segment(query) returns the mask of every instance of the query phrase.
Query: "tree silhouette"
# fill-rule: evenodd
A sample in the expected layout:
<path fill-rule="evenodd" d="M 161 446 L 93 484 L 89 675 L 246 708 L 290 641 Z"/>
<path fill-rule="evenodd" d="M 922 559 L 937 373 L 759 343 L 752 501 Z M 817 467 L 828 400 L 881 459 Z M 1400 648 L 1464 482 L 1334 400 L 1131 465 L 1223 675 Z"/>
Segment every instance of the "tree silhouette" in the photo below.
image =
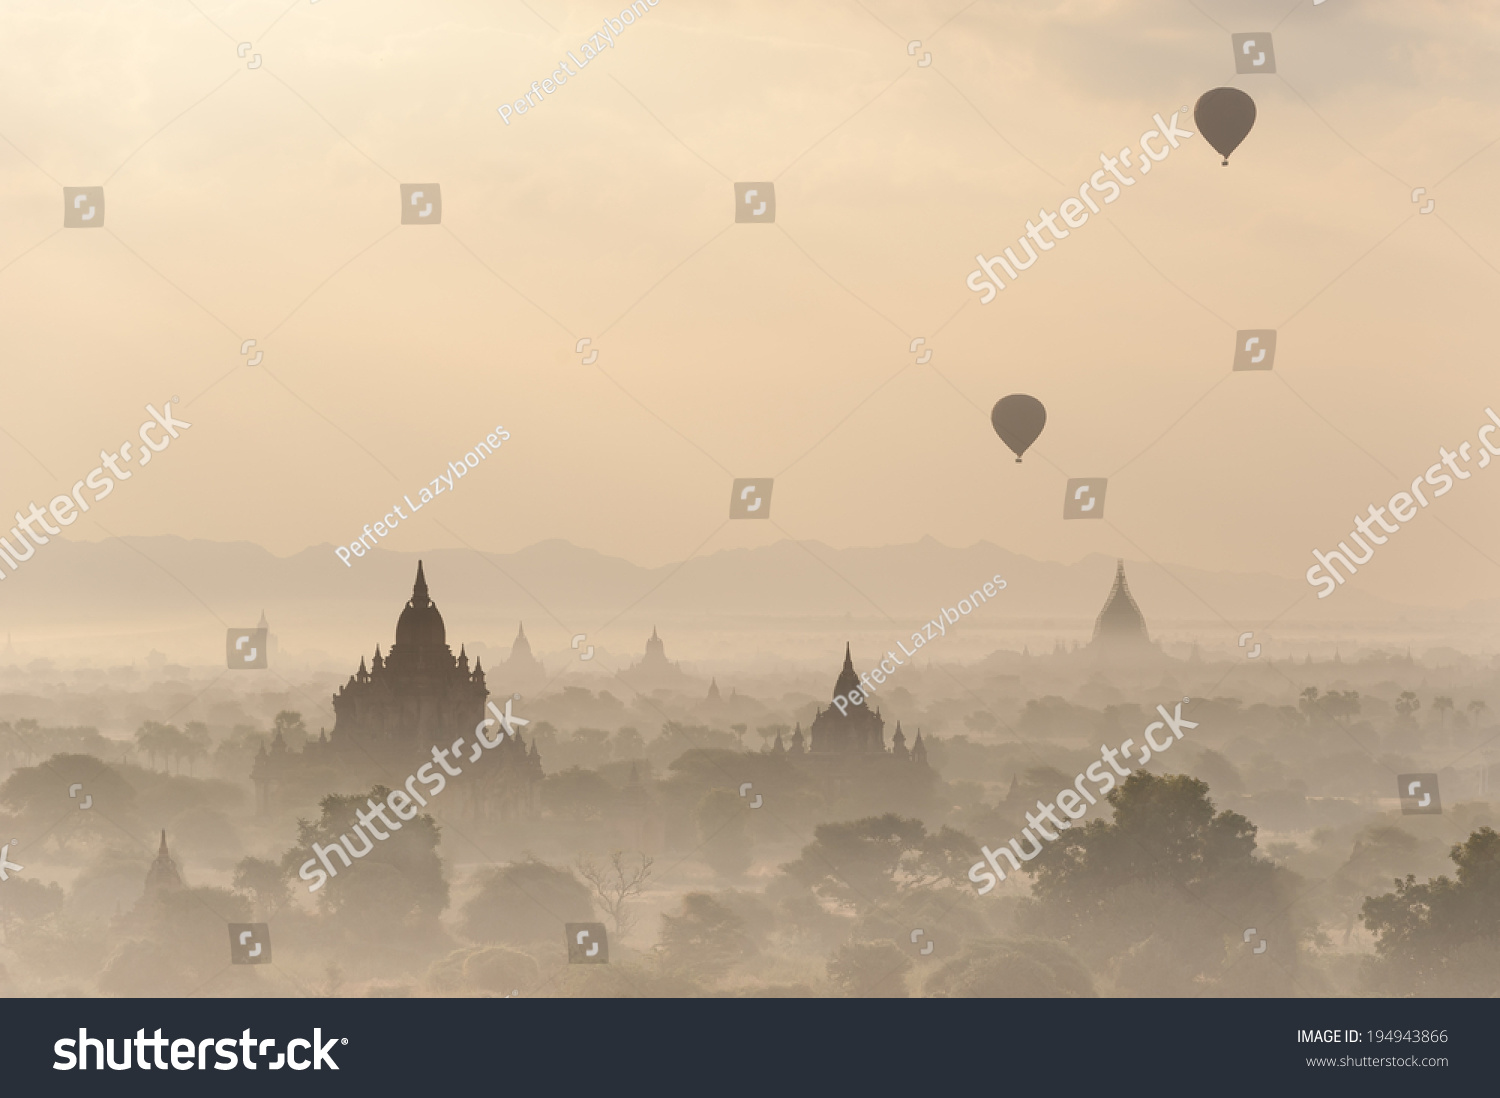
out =
<path fill-rule="evenodd" d="M 830 900 L 865 914 L 903 892 L 960 887 L 968 889 L 967 870 L 979 853 L 979 844 L 969 836 L 948 826 L 931 835 L 921 820 L 888 814 L 855 821 L 817 825 L 813 842 L 804 847 L 800 858 L 780 867 L 789 878 L 811 889 L 819 899 Z"/>
<path fill-rule="evenodd" d="M 632 865 L 622 850 L 610 852 L 608 866 L 600 867 L 590 860 L 581 857 L 577 864 L 578 872 L 593 890 L 596 904 L 612 919 L 616 939 L 620 939 L 635 921 L 625 910 L 625 904 L 643 893 L 649 880 L 654 859 L 643 854 L 637 854 Z"/>
<path fill-rule="evenodd" d="M 1062 943 L 1041 939 L 983 940 L 967 943 L 957 958 L 948 962 L 928 979 L 924 987 L 926 993 L 935 997 L 1036 998 L 1095 996 L 1093 979 L 1079 960 Z"/>
<path fill-rule="evenodd" d="M 307 729 L 299 712 L 283 710 L 277 713 L 273 722 L 273 738 L 275 733 L 281 733 L 289 748 L 294 750 L 308 739 Z"/>
<path fill-rule="evenodd" d="M 1500 975 L 1500 834 L 1484 826 L 1450 849 L 1450 857 L 1457 868 L 1455 880 L 1443 875 L 1419 884 L 1413 874 L 1394 881 L 1396 891 L 1377 897 L 1367 897 L 1361 911 L 1364 925 L 1376 935 L 1377 983 L 1404 994 L 1490 995 Z"/>
<path fill-rule="evenodd" d="M 580 821 L 596 818 L 618 797 L 615 788 L 596 771 L 574 766 L 544 777 L 541 791 L 543 803 L 549 811 Z"/>
<path fill-rule="evenodd" d="M 1311 724 L 1326 720 L 1347 726 L 1350 717 L 1357 716 L 1361 709 L 1358 692 L 1354 691 L 1331 691 L 1320 697 L 1317 687 L 1307 687 L 1300 694 L 1298 708 Z"/>
<path fill-rule="evenodd" d="M 318 821 L 298 820 L 298 844 L 283 855 L 282 868 L 295 875 L 310 856 L 313 843 L 325 847 L 339 845 L 346 834 L 355 850 L 370 844 L 368 852 L 346 868 L 337 854 L 329 858 L 337 871 L 317 893 L 320 905 L 328 913 L 347 913 L 366 930 L 374 930 L 375 921 L 397 927 L 421 919 L 435 920 L 448 904 L 449 890 L 437 852 L 440 830 L 431 816 L 423 814 L 403 822 L 399 830 L 386 831 L 387 839 L 379 840 L 363 829 L 356 834 L 357 812 L 369 814 L 367 801 L 383 802 L 391 790 L 378 785 L 367 792 L 349 795 L 329 794 L 319 802 L 321 812 Z"/>
<path fill-rule="evenodd" d="M 762 749 L 768 750 L 777 735 L 787 736 L 791 730 L 790 726 L 782 724 L 759 725 L 756 729 L 757 735 L 763 740 Z"/>
<path fill-rule="evenodd" d="M 698 980 L 708 981 L 720 977 L 735 963 L 757 951 L 745 932 L 743 920 L 728 906 L 707 893 L 688 893 L 683 898 L 680 914 L 662 914 L 658 951 L 665 969 Z"/>
<path fill-rule="evenodd" d="M 0 928 L 6 932 L 4 940 L 8 940 L 11 927 L 18 923 L 29 923 L 42 920 L 61 911 L 64 899 L 63 891 L 57 883 L 44 884 L 37 879 L 21 877 L 7 881 L 4 888 L 0 888 Z"/>
<path fill-rule="evenodd" d="M 159 756 L 163 759 L 163 770 L 180 746 L 181 732 L 174 726 L 152 721 L 145 721 L 135 733 L 135 740 L 139 749 L 145 752 L 149 758 L 152 770 L 156 768 L 156 761 Z"/>
<path fill-rule="evenodd" d="M 897 944 L 888 939 L 872 942 L 847 943 L 827 962 L 827 972 L 830 979 L 852 997 L 879 998 L 905 998 L 909 996 L 904 978 L 913 966 L 911 959 Z"/>
<path fill-rule="evenodd" d="M 483 873 L 479 880 L 479 890 L 463 908 L 461 926 L 465 936 L 477 942 L 522 944 L 563 942 L 566 923 L 591 921 L 594 913 L 589 890 L 567 869 L 550 865 L 528 855 L 525 859 Z"/>
<path fill-rule="evenodd" d="M 290 898 L 290 885 L 282 867 L 273 861 L 247 856 L 236 864 L 232 884 L 236 891 L 249 893 L 259 918 L 269 920 Z"/>
<path fill-rule="evenodd" d="M 195 761 L 207 757 L 212 743 L 208 727 L 202 722 L 193 721 L 186 724 L 182 732 L 178 747 L 179 756 L 187 760 L 191 776 Z"/>
<path fill-rule="evenodd" d="M 1107 796 L 1115 816 L 1062 830 L 1025 869 L 1034 876 L 1033 899 L 1023 902 L 1021 924 L 1034 933 L 1068 942 L 1099 963 L 1116 963 L 1116 984 L 1132 994 L 1182 994 L 1230 976 L 1238 994 L 1286 994 L 1285 982 L 1295 970 L 1296 941 L 1307 933 L 1288 913 L 1297 876 L 1256 855 L 1256 826 L 1238 813 L 1215 810 L 1206 783 L 1183 775 L 1160 777 L 1138 770 Z M 1253 927 L 1279 950 L 1281 961 L 1271 966 L 1235 966 L 1244 929 Z"/>
<path fill-rule="evenodd" d="M 57 754 L 37 766 L 14 771 L 0 786 L 0 803 L 16 814 L 16 824 L 35 834 L 49 836 L 61 851 L 75 835 L 98 835 L 118 831 L 119 825 L 134 826 L 136 790 L 113 768 L 92 755 Z M 96 811 L 81 811 L 85 797 Z"/>

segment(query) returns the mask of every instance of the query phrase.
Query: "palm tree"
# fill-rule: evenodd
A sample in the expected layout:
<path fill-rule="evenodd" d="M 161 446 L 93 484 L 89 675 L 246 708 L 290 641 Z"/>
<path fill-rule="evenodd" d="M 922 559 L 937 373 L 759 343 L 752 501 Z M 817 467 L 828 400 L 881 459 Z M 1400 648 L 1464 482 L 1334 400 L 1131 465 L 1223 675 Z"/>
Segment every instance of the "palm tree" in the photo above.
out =
<path fill-rule="evenodd" d="M 139 749 L 147 753 L 151 764 L 151 768 L 155 770 L 156 760 L 159 754 L 164 761 L 169 760 L 173 752 L 174 740 L 182 734 L 174 727 L 153 721 L 145 721 L 135 733 L 135 739 Z"/>
<path fill-rule="evenodd" d="M 185 724 L 181 749 L 183 755 L 189 763 L 190 776 L 193 772 L 193 764 L 195 759 L 206 757 L 212 744 L 208 726 L 202 722 L 195 721 Z"/>
<path fill-rule="evenodd" d="M 281 733 L 289 748 L 294 749 L 307 738 L 307 731 L 302 717 L 298 711 L 284 711 L 276 713 L 273 724 L 273 738 L 275 733 Z"/>
<path fill-rule="evenodd" d="M 1446 711 L 1454 709 L 1454 703 L 1452 697 L 1442 696 L 1438 696 L 1433 699 L 1432 703 L 1434 710 L 1439 714 L 1440 728 L 1445 728 L 1446 722 Z"/>
<path fill-rule="evenodd" d="M 1413 691 L 1404 691 L 1399 695 L 1394 707 L 1397 713 L 1404 718 L 1411 719 L 1416 711 L 1420 708 L 1420 702 Z"/>

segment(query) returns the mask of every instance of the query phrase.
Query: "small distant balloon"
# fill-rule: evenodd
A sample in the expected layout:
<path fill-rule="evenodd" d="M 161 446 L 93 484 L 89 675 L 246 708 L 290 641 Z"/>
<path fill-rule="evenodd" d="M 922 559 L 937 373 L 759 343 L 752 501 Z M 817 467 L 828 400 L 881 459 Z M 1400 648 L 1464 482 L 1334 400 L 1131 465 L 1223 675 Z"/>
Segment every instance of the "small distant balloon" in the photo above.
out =
<path fill-rule="evenodd" d="M 1042 403 L 1032 396 L 1023 394 L 1013 394 L 1000 399 L 992 409 L 991 419 L 994 430 L 1000 438 L 1016 455 L 1016 461 L 1020 464 L 1023 454 L 1041 434 L 1046 422 L 1046 411 Z"/>
<path fill-rule="evenodd" d="M 1194 119 L 1199 130 L 1215 150 L 1224 158 L 1223 163 L 1228 166 L 1228 157 L 1242 142 L 1253 126 L 1257 113 L 1255 103 L 1250 96 L 1237 88 L 1219 87 L 1204 93 L 1194 106 Z"/>

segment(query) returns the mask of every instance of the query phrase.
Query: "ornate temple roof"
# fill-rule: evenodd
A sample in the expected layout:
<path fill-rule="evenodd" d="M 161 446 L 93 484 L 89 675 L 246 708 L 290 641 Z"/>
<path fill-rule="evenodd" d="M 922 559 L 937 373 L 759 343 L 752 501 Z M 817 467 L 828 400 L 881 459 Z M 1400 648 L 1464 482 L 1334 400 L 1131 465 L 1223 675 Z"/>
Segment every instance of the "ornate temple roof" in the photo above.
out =
<path fill-rule="evenodd" d="M 860 688 L 859 678 L 852 665 L 852 658 L 850 646 L 846 641 L 846 651 L 844 663 L 836 681 L 833 693 L 834 697 L 843 696 L 847 697 L 851 692 Z"/>
<path fill-rule="evenodd" d="M 146 880 L 146 893 L 148 897 L 183 889 L 184 885 L 177 867 L 169 853 L 164 829 L 161 836 L 158 854 L 149 869 Z"/>
<path fill-rule="evenodd" d="M 1096 621 L 1092 643 L 1132 642 L 1149 643 L 1149 637 L 1146 624 L 1139 608 L 1130 593 L 1125 575 L 1123 560 L 1118 560 L 1114 585 Z"/>
<path fill-rule="evenodd" d="M 444 622 L 435 604 L 430 599 L 421 561 L 419 561 L 412 596 L 398 619 L 395 642 L 396 646 L 405 646 L 406 651 L 429 646 L 442 646 L 446 643 Z"/>

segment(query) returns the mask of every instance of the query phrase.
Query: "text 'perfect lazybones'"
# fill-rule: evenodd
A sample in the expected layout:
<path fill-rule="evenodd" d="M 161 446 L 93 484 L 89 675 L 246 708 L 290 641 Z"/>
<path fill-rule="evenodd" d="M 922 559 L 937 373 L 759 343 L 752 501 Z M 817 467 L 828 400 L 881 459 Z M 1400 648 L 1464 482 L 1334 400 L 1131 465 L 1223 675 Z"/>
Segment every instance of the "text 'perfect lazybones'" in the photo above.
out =
<path fill-rule="evenodd" d="M 975 589 L 967 598 L 960 599 L 956 607 L 942 607 L 939 614 L 922 625 L 926 635 L 925 640 L 921 629 L 912 633 L 913 648 L 909 649 L 899 640 L 896 645 L 909 657 L 913 657 L 919 649 L 931 641 L 946 636 L 947 625 L 956 623 L 1006 587 L 1006 581 L 997 573 L 993 578 Z M 898 657 L 892 649 L 886 655 L 875 668 L 860 675 L 860 685 L 843 694 L 836 695 L 832 701 L 842 714 L 847 714 L 850 706 L 861 704 L 876 692 L 876 688 L 895 672 L 896 666 L 904 666 L 906 662 Z M 871 685 L 869 679 L 873 677 L 876 685 Z M 893 666 L 885 666 L 893 660 Z"/>
<path fill-rule="evenodd" d="M 606 17 L 600 32 L 591 35 L 579 48 L 582 58 L 578 57 L 573 50 L 567 51 L 567 56 L 579 70 L 585 67 L 606 48 L 613 48 L 617 36 L 637 19 L 659 4 L 661 0 L 635 0 L 630 6 L 620 11 L 618 17 Z M 560 61 L 549 77 L 532 82 L 530 89 L 512 104 L 503 104 L 497 109 L 506 125 L 510 126 L 512 116 L 523 115 L 544 102 L 543 97 L 553 95 L 571 78 L 581 74 L 568 66 L 567 61 Z"/>
<path fill-rule="evenodd" d="M 461 480 L 470 470 L 478 467 L 479 463 L 497 450 L 511 435 L 499 425 L 464 456 L 461 462 L 450 462 L 447 471 L 432 479 L 430 486 L 419 489 L 417 502 L 407 493 L 402 498 L 413 514 L 439 495 L 452 490 L 457 480 Z M 347 567 L 352 567 L 351 557 L 361 557 L 403 521 L 412 516 L 403 511 L 399 502 L 381 520 L 365 525 L 359 538 L 347 546 L 337 546 L 334 551 Z"/>

